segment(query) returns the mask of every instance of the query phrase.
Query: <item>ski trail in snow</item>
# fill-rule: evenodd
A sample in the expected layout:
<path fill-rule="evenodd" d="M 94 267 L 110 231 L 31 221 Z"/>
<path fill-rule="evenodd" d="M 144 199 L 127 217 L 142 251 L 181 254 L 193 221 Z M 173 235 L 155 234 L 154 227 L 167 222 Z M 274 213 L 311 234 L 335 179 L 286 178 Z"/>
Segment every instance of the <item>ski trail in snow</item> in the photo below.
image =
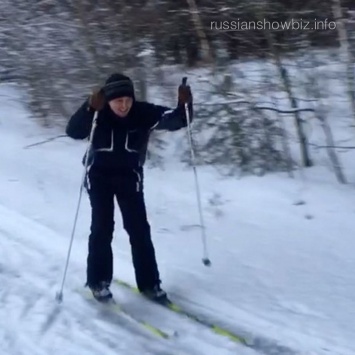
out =
<path fill-rule="evenodd" d="M 7 222 L 0 227 L 0 233 L 3 237 L 0 241 L 0 247 L 4 255 L 0 276 L 3 285 L 8 285 L 0 294 L 2 302 L 16 308 L 12 313 L 11 325 L 6 331 L 4 341 L 8 348 L 15 348 L 20 345 L 29 348 L 34 346 L 31 339 L 39 338 L 39 347 L 45 348 L 51 344 L 54 336 L 64 338 L 69 341 L 67 333 L 69 328 L 76 334 L 80 329 L 81 337 L 75 336 L 75 346 L 82 351 L 86 348 L 89 354 L 92 349 L 102 349 L 106 346 L 108 351 L 122 349 L 122 344 L 118 344 L 117 337 L 120 333 L 125 339 L 134 337 L 136 348 L 138 338 L 143 343 L 145 350 L 149 348 L 152 354 L 179 354 L 165 350 L 160 350 L 160 341 L 152 339 L 146 331 L 135 324 L 131 324 L 118 316 L 105 316 L 97 307 L 87 306 L 81 297 L 72 291 L 83 284 L 82 279 L 74 277 L 77 281 L 75 287 L 72 275 L 83 274 L 83 268 L 78 267 L 73 259 L 71 264 L 64 304 L 60 306 L 53 300 L 59 282 L 55 277 L 61 277 L 61 267 L 64 261 L 65 249 L 61 243 L 58 249 L 62 249 L 60 253 L 55 254 L 57 235 L 46 228 L 11 211 L 5 209 L 0 206 L 0 213 Z M 188 322 L 182 322 L 178 325 L 180 337 L 174 341 L 179 349 L 185 349 L 186 354 L 195 355 L 212 353 L 218 349 L 218 354 L 229 354 L 238 347 L 220 339 L 218 335 L 211 335 L 207 329 L 193 325 Z M 252 334 L 247 334 L 253 341 L 252 348 L 263 354 L 270 355 L 295 355 L 300 353 L 278 344 L 270 339 Z M 37 335 L 14 338 L 12 334 L 17 328 L 16 323 L 20 322 L 25 329 L 30 320 L 33 330 Z M 137 302 L 138 312 L 148 312 Z M 243 349 L 241 354 L 254 353 L 251 349 Z M 196 302 L 192 312 L 199 312 L 199 306 Z M 246 334 L 243 329 L 236 329 L 236 333 Z M 211 304 L 218 304 L 217 300 L 213 299 L 207 302 Z M 216 313 L 209 312 L 211 319 L 216 318 Z M 172 316 L 168 323 L 176 325 Z M 159 324 L 162 320 L 163 310 L 160 314 Z M 203 313 L 208 314 L 206 307 Z M 192 306 L 187 301 L 186 306 Z M 154 322 L 154 316 L 149 318 Z M 5 252 L 8 248 L 12 252 Z M 16 307 L 12 304 L 16 301 Z M 48 243 L 49 238 L 52 243 Z M 14 294 L 19 296 L 14 298 Z M 113 327 L 114 331 L 109 328 Z"/>
<path fill-rule="evenodd" d="M 98 314 L 95 314 L 95 306 L 89 313 L 87 307 L 78 307 L 79 303 L 77 301 L 72 307 L 70 298 L 66 304 L 60 306 L 54 303 L 53 292 L 48 293 L 48 289 L 54 291 L 50 284 L 45 284 L 46 276 L 46 267 L 43 263 L 44 266 L 36 275 L 26 267 L 18 279 L 12 279 L 13 272 L 8 273 L 10 276 L 5 284 L 11 284 L 11 288 L 7 295 L 11 295 L 11 302 L 9 297 L 4 300 L 11 304 L 11 316 L 10 323 L 6 325 L 7 332 L 5 338 L 8 348 L 14 349 L 19 348 L 26 348 L 30 353 L 37 354 L 42 354 L 39 350 L 41 346 L 37 348 L 36 341 L 31 345 L 31 338 L 26 331 L 22 333 L 28 335 L 14 338 L 12 335 L 18 333 L 18 324 L 27 329 L 26 324 L 31 322 L 33 334 L 38 332 L 38 336 L 33 338 L 38 338 L 40 343 L 46 342 L 44 336 L 49 333 L 52 327 L 56 327 L 55 332 L 58 333 L 58 328 L 62 328 L 64 323 L 68 323 L 68 319 L 72 325 L 72 329 L 79 326 L 75 333 L 80 330 L 80 334 L 86 334 L 85 342 L 80 343 L 80 354 L 85 347 L 97 349 L 97 353 L 117 348 L 117 342 L 114 341 L 120 333 L 126 338 L 132 337 L 132 333 L 136 339 L 144 333 L 136 326 L 128 327 L 126 322 L 119 322 L 119 317 L 109 325 L 116 325 L 115 332 L 107 332 L 108 322 L 97 322 L 96 318 Z M 42 259 L 40 257 L 42 252 L 31 247 L 26 248 L 23 244 L 20 250 L 16 244 L 17 236 L 11 240 L 11 248 L 15 247 L 19 252 L 17 255 L 21 257 L 21 263 L 30 263 L 35 260 L 41 264 L 46 256 L 43 252 Z M 10 265 L 20 260 L 12 257 L 5 261 Z M 146 333 L 143 337 L 144 342 L 149 341 L 149 337 Z M 152 347 L 152 353 L 160 353 L 159 349 Z M 4 235 L 9 241 L 9 233 Z M 63 338 L 68 335 L 57 334 Z M 2 250 L 4 250 L 4 243 L 2 243 Z M 105 343 L 109 348 L 105 350 Z M 88 339 L 91 339 L 88 345 L 84 344 L 88 343 Z M 145 344 L 145 349 L 150 347 Z M 43 350 L 43 354 L 48 353 Z"/>
<path fill-rule="evenodd" d="M 238 353 L 247 355 L 256 353 L 235 344 L 231 344 L 223 338 L 210 334 L 208 330 L 187 321 L 170 316 L 170 329 L 180 329 L 179 336 L 175 339 L 166 340 L 153 337 L 148 331 L 135 322 L 130 321 L 121 315 L 105 311 L 104 307 L 94 302 L 90 304 L 75 290 L 83 286 L 84 265 L 79 266 L 75 261 L 77 256 L 74 252 L 70 266 L 70 272 L 66 284 L 63 303 L 59 304 L 54 300 L 62 272 L 61 268 L 65 260 L 66 246 L 58 242 L 60 237 L 47 228 L 15 212 L 0 206 L 0 215 L 3 222 L 0 228 L 1 271 L 0 276 L 1 287 L 0 292 L 1 306 L 0 310 L 1 346 L 1 353 L 14 355 L 29 353 L 37 355 L 52 354 L 118 354 L 191 355 L 219 354 L 226 355 Z M 160 322 L 165 313 L 156 307 L 156 315 L 150 320 Z M 140 312 L 147 312 L 142 307 Z"/>
<path fill-rule="evenodd" d="M 13 258 L 14 253 L 9 253 L 10 257 L 7 258 L 6 263 L 10 265 L 20 262 L 23 264 L 31 264 L 34 260 L 41 265 L 40 270 L 36 270 L 36 274 L 29 272 L 30 268 L 24 268 L 20 276 L 17 280 L 12 278 L 13 272 L 9 274 L 10 278 L 8 283 L 11 288 L 7 295 L 11 294 L 12 313 L 12 321 L 13 327 L 8 328 L 8 333 L 7 337 L 10 341 L 9 346 L 13 347 L 10 334 L 14 333 L 15 325 L 19 321 L 23 327 L 30 320 L 35 329 L 38 325 L 39 332 L 42 336 L 49 332 L 51 327 L 55 325 L 56 321 L 64 321 L 70 312 L 71 322 L 75 321 L 80 327 L 82 332 L 87 334 L 88 338 L 99 340 L 100 344 L 110 344 L 111 349 L 115 346 L 107 335 L 107 323 L 95 323 L 95 308 L 93 308 L 91 314 L 83 307 L 78 307 L 78 301 L 74 306 L 70 306 L 71 300 L 63 305 L 57 305 L 51 297 L 54 293 L 54 284 L 53 280 L 46 285 L 44 280 L 49 280 L 45 261 L 48 257 L 42 250 L 36 249 L 31 245 L 20 248 L 19 237 L 6 233 L 7 241 L 10 241 L 11 248 L 15 248 L 20 252 Z M 131 327 L 124 336 L 127 337 L 130 333 L 135 331 L 135 338 L 140 334 L 139 327 Z M 123 322 L 120 323 L 116 322 L 120 329 L 128 326 Z M 30 342 L 30 339 L 24 339 L 22 343 Z M 85 323 L 87 322 L 92 324 L 89 326 Z M 149 338 L 145 335 L 144 340 Z M 9 297 L 5 301 L 9 302 Z M 31 348 L 27 344 L 26 348 Z M 81 318 L 85 319 L 84 323 Z M 82 349 L 83 344 L 79 347 Z M 50 294 L 47 290 L 51 290 Z"/>
<path fill-rule="evenodd" d="M 259 335 L 249 330 L 243 328 L 242 324 L 236 327 L 234 319 L 234 324 L 230 324 L 228 314 L 223 314 L 212 310 L 196 301 L 187 300 L 175 293 L 170 293 L 171 300 L 177 304 L 182 306 L 184 310 L 214 326 L 219 326 L 246 339 L 249 348 L 266 355 L 296 355 L 302 353 L 296 349 L 295 349 L 282 345 L 277 342 L 262 335 Z M 123 304 L 133 312 L 141 313 L 143 309 L 154 312 L 156 305 L 151 306 L 151 302 L 144 300 L 138 303 L 138 309 L 133 305 L 137 304 L 134 302 L 130 305 L 132 299 L 141 299 L 140 295 L 136 294 L 124 287 L 118 285 L 113 289 L 119 290 L 120 294 L 124 294 Z M 208 344 L 211 337 L 204 338 L 204 333 L 200 331 L 199 334 L 200 338 L 203 339 L 205 344 Z M 212 304 L 217 304 L 219 300 L 212 300 L 212 297 L 209 302 Z M 183 329 L 180 332 L 191 332 L 191 330 Z M 167 315 L 171 314 L 172 311 L 166 310 Z M 182 314 L 178 316 L 182 318 L 188 318 Z M 149 313 L 145 316 L 149 318 Z"/>

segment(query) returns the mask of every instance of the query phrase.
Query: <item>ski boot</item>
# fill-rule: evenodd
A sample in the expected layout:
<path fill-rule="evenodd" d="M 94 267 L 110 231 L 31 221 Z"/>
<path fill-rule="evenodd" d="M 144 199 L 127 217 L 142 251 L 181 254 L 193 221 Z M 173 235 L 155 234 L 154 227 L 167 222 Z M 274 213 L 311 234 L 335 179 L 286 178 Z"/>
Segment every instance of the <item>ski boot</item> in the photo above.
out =
<path fill-rule="evenodd" d="M 143 296 L 154 302 L 155 302 L 163 304 L 167 304 L 170 302 L 168 298 L 167 293 L 163 290 L 161 289 L 159 285 L 157 285 L 150 289 L 146 289 L 142 291 L 141 292 Z"/>
<path fill-rule="evenodd" d="M 113 296 L 109 288 L 110 284 L 107 282 L 101 282 L 96 286 L 89 286 L 94 298 L 98 301 L 101 302 L 106 302 L 113 298 Z"/>

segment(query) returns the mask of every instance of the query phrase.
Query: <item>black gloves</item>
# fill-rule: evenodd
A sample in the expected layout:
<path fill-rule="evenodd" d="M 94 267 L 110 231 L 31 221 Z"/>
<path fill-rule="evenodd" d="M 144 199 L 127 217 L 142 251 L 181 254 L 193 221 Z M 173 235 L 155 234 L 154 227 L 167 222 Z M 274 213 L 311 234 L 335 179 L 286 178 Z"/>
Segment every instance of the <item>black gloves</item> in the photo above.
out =
<path fill-rule="evenodd" d="M 189 105 L 188 106 L 189 118 L 190 122 L 192 121 L 193 117 L 193 106 L 192 108 L 193 102 L 193 97 L 192 95 L 190 86 L 186 84 L 187 80 L 187 76 L 182 79 L 182 84 L 179 86 L 178 91 L 178 108 L 181 108 L 184 112 L 184 117 L 187 122 L 187 120 L 185 108 L 185 104 Z"/>
<path fill-rule="evenodd" d="M 94 90 L 92 94 L 90 95 L 88 100 L 89 104 L 90 107 L 96 111 L 99 111 L 103 109 L 105 105 L 106 102 L 104 94 L 101 88 L 97 90 Z"/>
<path fill-rule="evenodd" d="M 193 99 L 190 86 L 188 85 L 186 85 L 187 78 L 185 76 L 182 80 L 182 84 L 179 86 L 178 91 L 178 106 L 179 106 L 186 104 L 192 104 Z"/>

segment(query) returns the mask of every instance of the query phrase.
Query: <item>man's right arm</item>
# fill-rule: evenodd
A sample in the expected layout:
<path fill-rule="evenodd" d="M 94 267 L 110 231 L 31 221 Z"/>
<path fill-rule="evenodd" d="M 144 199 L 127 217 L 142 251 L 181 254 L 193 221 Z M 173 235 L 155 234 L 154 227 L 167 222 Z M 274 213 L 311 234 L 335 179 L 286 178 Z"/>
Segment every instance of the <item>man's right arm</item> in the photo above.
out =
<path fill-rule="evenodd" d="M 66 134 L 70 137 L 74 139 L 85 139 L 89 137 L 91 131 L 94 114 L 95 111 L 89 106 L 88 99 L 82 105 L 71 117 L 67 125 L 66 130 Z"/>

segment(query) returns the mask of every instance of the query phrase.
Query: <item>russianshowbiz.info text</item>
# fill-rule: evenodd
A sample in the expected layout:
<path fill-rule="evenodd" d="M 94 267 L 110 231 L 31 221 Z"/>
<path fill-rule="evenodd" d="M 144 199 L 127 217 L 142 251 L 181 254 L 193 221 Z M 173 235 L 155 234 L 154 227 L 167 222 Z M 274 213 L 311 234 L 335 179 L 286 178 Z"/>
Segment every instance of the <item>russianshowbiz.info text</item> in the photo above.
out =
<path fill-rule="evenodd" d="M 243 20 L 239 18 L 235 20 L 230 20 L 210 21 L 210 30 L 227 31 L 238 31 L 261 30 L 288 31 L 286 30 L 297 31 L 302 31 L 333 30 L 337 29 L 336 22 L 328 19 L 321 20 L 315 19 L 292 19 L 285 21 L 270 21 L 265 19 L 258 21 L 251 21 Z"/>

